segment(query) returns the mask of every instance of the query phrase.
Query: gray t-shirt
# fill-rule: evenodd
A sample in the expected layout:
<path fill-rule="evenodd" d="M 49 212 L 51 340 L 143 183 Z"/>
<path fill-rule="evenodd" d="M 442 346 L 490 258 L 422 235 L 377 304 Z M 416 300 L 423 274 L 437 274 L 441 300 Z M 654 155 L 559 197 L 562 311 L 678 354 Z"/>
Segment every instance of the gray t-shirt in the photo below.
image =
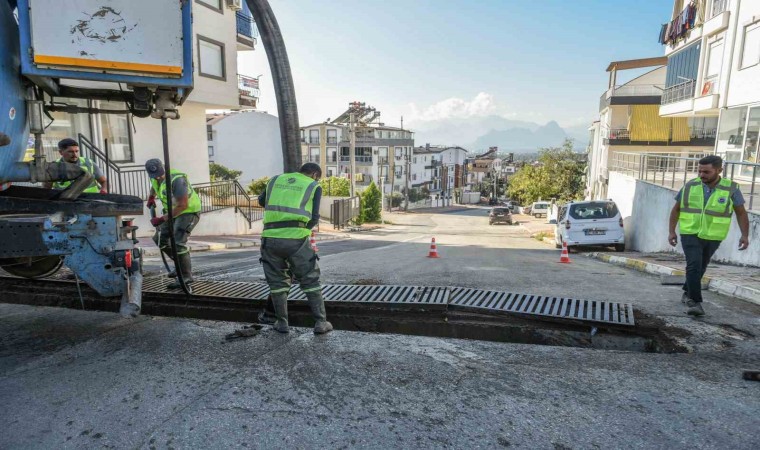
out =
<path fill-rule="evenodd" d="M 172 195 L 174 198 L 178 198 L 189 195 L 187 180 L 184 176 L 182 176 L 175 179 L 172 183 Z"/>
<path fill-rule="evenodd" d="M 738 189 L 732 193 L 731 197 L 734 207 L 741 206 L 745 204 L 745 200 L 741 191 Z M 704 200 L 705 206 L 712 193 L 716 190 L 703 183 L 702 184 L 704 196 Z M 676 202 L 680 203 L 682 195 L 683 187 L 675 197 Z"/>

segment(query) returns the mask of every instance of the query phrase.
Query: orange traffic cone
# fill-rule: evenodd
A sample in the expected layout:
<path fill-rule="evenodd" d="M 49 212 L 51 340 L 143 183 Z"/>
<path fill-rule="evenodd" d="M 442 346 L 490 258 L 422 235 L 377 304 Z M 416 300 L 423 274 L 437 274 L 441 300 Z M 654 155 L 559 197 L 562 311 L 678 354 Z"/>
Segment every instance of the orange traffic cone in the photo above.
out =
<path fill-rule="evenodd" d="M 310 245 L 312 249 L 316 252 L 318 252 L 319 251 L 317 246 L 315 237 L 315 233 L 316 232 L 312 231 L 310 239 Z"/>
<path fill-rule="evenodd" d="M 561 254 L 560 263 L 571 263 L 566 242 L 563 241 L 563 246 Z"/>
<path fill-rule="evenodd" d="M 437 248 L 435 238 L 436 237 L 433 237 L 431 243 L 430 251 L 429 252 L 428 257 L 431 258 L 439 258 L 439 253 L 438 255 Z"/>

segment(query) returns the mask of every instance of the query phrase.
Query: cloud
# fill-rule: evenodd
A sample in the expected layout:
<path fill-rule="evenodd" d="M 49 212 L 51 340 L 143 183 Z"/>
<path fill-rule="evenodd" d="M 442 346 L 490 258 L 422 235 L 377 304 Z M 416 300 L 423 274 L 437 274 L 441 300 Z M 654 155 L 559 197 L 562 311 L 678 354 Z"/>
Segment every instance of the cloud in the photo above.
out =
<path fill-rule="evenodd" d="M 454 97 L 442 100 L 421 110 L 415 103 L 408 104 L 411 111 L 410 121 L 432 121 L 451 118 L 462 119 L 474 117 L 486 116 L 495 113 L 496 109 L 496 104 L 492 95 L 484 92 L 480 92 L 470 101 Z"/>

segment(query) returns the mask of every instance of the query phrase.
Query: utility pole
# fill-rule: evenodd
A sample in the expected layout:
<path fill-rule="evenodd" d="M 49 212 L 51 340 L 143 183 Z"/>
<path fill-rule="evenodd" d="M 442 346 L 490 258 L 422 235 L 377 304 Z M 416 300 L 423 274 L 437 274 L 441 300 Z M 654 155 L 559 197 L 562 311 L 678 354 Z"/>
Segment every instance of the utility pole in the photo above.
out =
<path fill-rule="evenodd" d="M 349 137 L 350 141 L 349 145 L 350 187 L 350 196 L 353 197 L 355 196 L 355 178 L 356 174 L 355 159 L 356 133 L 356 117 L 354 112 L 351 112 L 349 116 Z"/>
<path fill-rule="evenodd" d="M 408 212 L 409 196 L 409 184 L 411 160 L 410 151 L 410 147 L 406 147 L 404 154 L 405 162 L 405 205 L 404 210 Z"/>

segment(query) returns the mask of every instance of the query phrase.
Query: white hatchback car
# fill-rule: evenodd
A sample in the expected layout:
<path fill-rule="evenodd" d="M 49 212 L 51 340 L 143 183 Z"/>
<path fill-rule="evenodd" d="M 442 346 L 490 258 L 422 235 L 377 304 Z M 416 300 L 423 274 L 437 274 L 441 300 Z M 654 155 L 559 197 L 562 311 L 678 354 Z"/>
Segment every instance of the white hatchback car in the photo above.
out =
<path fill-rule="evenodd" d="M 625 251 L 624 223 L 616 204 L 612 201 L 581 201 L 568 203 L 560 207 L 558 214 L 558 221 L 555 231 L 555 241 L 557 248 L 561 248 L 564 241 L 569 248 L 575 246 L 614 246 L 615 250 L 619 252 Z"/>

